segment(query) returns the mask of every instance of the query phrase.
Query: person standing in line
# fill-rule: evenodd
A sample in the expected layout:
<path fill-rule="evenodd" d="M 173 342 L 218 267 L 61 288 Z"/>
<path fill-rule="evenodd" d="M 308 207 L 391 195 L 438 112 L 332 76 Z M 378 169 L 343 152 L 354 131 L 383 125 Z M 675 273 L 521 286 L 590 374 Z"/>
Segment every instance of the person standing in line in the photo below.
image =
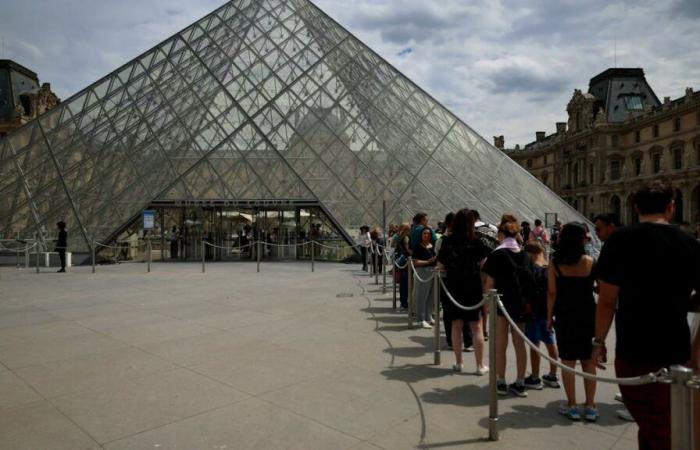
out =
<path fill-rule="evenodd" d="M 616 214 L 612 213 L 604 213 L 596 216 L 593 221 L 596 235 L 601 242 L 605 243 L 612 234 L 622 226 Z"/>
<path fill-rule="evenodd" d="M 397 266 L 402 266 L 403 268 L 395 267 L 398 272 L 399 282 L 400 306 L 402 310 L 406 310 L 408 307 L 408 276 L 410 269 L 408 266 L 408 259 L 412 254 L 412 250 L 410 247 L 410 225 L 407 223 L 403 223 L 400 227 L 397 236 L 395 251 L 396 256 L 395 260 Z"/>
<path fill-rule="evenodd" d="M 444 229 L 443 236 L 435 243 L 435 252 L 438 256 L 438 266 L 440 269 L 438 275 L 445 280 L 447 275 L 444 267 L 439 260 L 440 250 L 447 237 L 451 235 L 455 213 L 451 212 L 447 214 L 443 223 Z M 443 315 L 444 330 L 448 349 L 453 349 L 452 338 L 452 321 L 446 311 Z M 466 325 L 462 329 L 462 344 L 465 351 L 473 351 L 473 343 L 470 329 Z M 445 312 L 451 302 L 447 296 L 445 291 L 441 286 L 440 293 L 440 302 Z"/>
<path fill-rule="evenodd" d="M 500 246 L 488 256 L 482 270 L 486 273 L 485 290 L 496 289 L 502 296 L 502 301 L 506 310 L 521 331 L 524 331 L 525 321 L 525 306 L 529 299 L 534 293 L 535 283 L 531 268 L 532 263 L 527 253 L 522 251 L 516 239 L 520 232 L 520 227 L 515 217 L 508 214 L 503 216 L 499 232 L 504 237 Z M 509 391 L 520 397 L 526 397 L 527 393 L 524 382 L 527 365 L 527 354 L 524 341 L 520 335 L 511 329 L 509 323 L 500 309 L 497 310 L 497 353 L 496 357 L 498 380 L 497 390 L 499 395 L 507 395 Z M 505 380 L 506 368 L 506 354 L 510 332 L 516 356 L 517 377 L 514 383 L 507 385 Z"/>
<path fill-rule="evenodd" d="M 530 239 L 531 230 L 530 225 L 530 223 L 524 220 L 521 224 L 521 234 L 523 242 L 523 243 L 527 243 Z"/>
<path fill-rule="evenodd" d="M 545 246 L 550 245 L 550 239 L 548 231 L 544 228 L 540 219 L 536 219 L 534 223 L 536 227 L 531 231 L 530 235 L 530 239 L 536 240 L 541 242 Z"/>
<path fill-rule="evenodd" d="M 603 213 L 595 217 L 593 221 L 595 228 L 595 232 L 600 241 L 604 244 L 612 235 L 616 231 L 622 227 L 617 215 L 613 213 Z M 626 408 L 617 411 L 617 416 L 621 419 L 627 421 L 634 421 L 634 419 Z M 615 399 L 624 403 L 621 392 L 615 395 Z"/>
<path fill-rule="evenodd" d="M 548 281 L 548 263 L 545 257 L 545 249 L 538 241 L 530 241 L 525 246 L 525 250 L 530 256 L 533 262 L 533 273 L 536 284 L 536 292 L 530 308 L 531 316 L 526 325 L 526 335 L 531 342 L 539 347 L 540 342 L 544 343 L 548 353 L 551 358 L 558 360 L 559 354 L 554 333 L 547 326 L 547 303 Z M 553 388 L 559 388 L 560 386 L 557 374 L 557 366 L 551 363 L 549 372 L 540 378 L 540 371 L 541 359 L 539 354 L 530 348 L 531 375 L 525 379 L 525 386 L 529 389 L 541 390 L 546 385 Z"/>
<path fill-rule="evenodd" d="M 371 240 L 368 226 L 360 226 L 360 232 L 358 242 L 361 251 L 362 267 L 363 272 L 368 270 L 368 256 L 369 248 L 371 244 Z"/>
<path fill-rule="evenodd" d="M 58 236 L 55 249 L 59 256 L 61 268 L 56 272 L 61 273 L 65 273 L 66 263 L 66 255 L 68 234 L 67 234 L 65 222 L 59 221 L 57 224 L 58 232 Z"/>
<path fill-rule="evenodd" d="M 373 273 L 382 273 L 385 246 L 384 239 L 382 235 L 383 233 L 381 229 L 376 226 L 370 233 L 370 238 L 373 251 L 371 255 L 371 261 Z"/>
<path fill-rule="evenodd" d="M 495 250 L 499 245 L 498 236 L 499 232 L 497 227 L 495 225 L 483 222 L 477 209 L 470 210 L 476 219 L 475 226 L 476 234 L 487 247 L 491 251 Z M 489 308 L 486 303 L 482 308 L 482 328 L 485 340 L 488 340 L 488 318 Z M 485 275 L 482 271 L 482 284 L 485 283 Z"/>
<path fill-rule="evenodd" d="M 432 280 L 427 282 L 420 281 L 419 278 L 423 280 L 429 280 L 433 274 L 434 267 L 436 264 L 436 257 L 432 241 L 432 230 L 424 226 L 420 243 L 413 248 L 413 262 L 416 272 L 414 279 L 414 293 L 416 301 L 416 316 L 417 325 L 430 330 L 435 323 L 432 317 L 433 284 Z"/>
<path fill-rule="evenodd" d="M 179 251 L 179 230 L 175 224 L 172 228 L 170 238 L 170 259 L 177 259 Z"/>
<path fill-rule="evenodd" d="M 454 218 L 451 234 L 444 238 L 437 258 L 446 271 L 445 286 L 454 299 L 462 306 L 469 307 L 477 304 L 483 299 L 483 291 L 481 273 L 481 265 L 489 253 L 489 249 L 476 236 L 474 228 L 475 217 L 468 209 L 461 209 Z M 463 329 L 468 326 L 471 330 L 471 335 L 473 342 L 476 367 L 475 375 L 485 375 L 489 369 L 484 363 L 484 340 L 480 317 L 480 310 L 465 311 L 453 304 L 451 299 L 447 298 L 444 303 L 445 319 L 451 322 L 452 341 L 456 362 L 453 366 L 454 371 L 459 372 L 463 371 L 462 346 Z"/>
<path fill-rule="evenodd" d="M 584 372 L 596 374 L 596 363 L 591 359 L 592 345 L 595 324 L 594 274 L 593 276 L 594 260 L 585 252 L 586 229 L 582 224 L 573 222 L 565 225 L 561 231 L 558 249 L 549 268 L 547 312 L 549 330 L 555 329 L 560 358 L 563 364 L 573 369 L 579 360 Z M 559 412 L 571 420 L 578 421 L 582 418 L 576 399 L 575 375 L 563 370 L 562 377 L 568 404 L 562 404 L 559 408 Z M 585 378 L 584 383 L 586 400 L 583 417 L 587 421 L 596 421 L 599 415 L 595 402 L 596 382 Z"/>
<path fill-rule="evenodd" d="M 691 340 L 687 314 L 700 302 L 700 242 L 670 224 L 675 214 L 674 192 L 670 183 L 655 181 L 642 186 L 634 195 L 634 203 L 640 222 L 617 231 L 607 240 L 602 250 L 597 268 L 600 290 L 597 309 L 592 358 L 602 369 L 607 359 L 605 341 L 614 318 L 616 326 L 615 372 L 617 377 L 634 377 L 655 372 L 675 364 L 687 365 L 700 375 L 700 332 Z M 620 386 L 625 404 L 637 423 L 639 448 L 643 450 L 666 450 L 671 448 L 670 386 L 661 382 L 640 386 Z"/>

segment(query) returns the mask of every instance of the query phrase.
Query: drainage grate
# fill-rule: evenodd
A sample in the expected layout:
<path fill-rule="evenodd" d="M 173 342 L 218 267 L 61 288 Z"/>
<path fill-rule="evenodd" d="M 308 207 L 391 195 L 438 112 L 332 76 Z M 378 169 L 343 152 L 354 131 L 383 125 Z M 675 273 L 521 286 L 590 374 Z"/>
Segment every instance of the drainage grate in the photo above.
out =
<path fill-rule="evenodd" d="M 339 293 L 335 296 L 338 298 L 345 298 L 354 297 L 354 294 L 350 293 Z"/>

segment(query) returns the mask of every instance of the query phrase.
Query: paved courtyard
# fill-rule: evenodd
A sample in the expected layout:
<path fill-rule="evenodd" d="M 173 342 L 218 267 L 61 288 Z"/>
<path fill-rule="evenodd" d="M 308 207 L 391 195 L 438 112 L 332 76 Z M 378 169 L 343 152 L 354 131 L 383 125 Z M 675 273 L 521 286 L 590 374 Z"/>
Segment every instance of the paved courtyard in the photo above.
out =
<path fill-rule="evenodd" d="M 353 266 L 317 263 L 315 274 L 306 263 L 268 263 L 257 274 L 254 263 L 209 264 L 204 275 L 199 264 L 154 264 L 150 275 L 142 263 L 100 267 L 94 276 L 88 267 L 73 268 L 68 274 L 42 273 L 5 267 L 0 269 L 0 449 L 102 449 L 357 449 L 466 448 L 533 449 L 636 449 L 636 426 L 616 419 L 615 386 L 599 385 L 600 420 L 597 424 L 572 423 L 557 415 L 556 409 L 564 395 L 562 390 L 531 391 L 528 399 L 509 397 L 501 401 L 501 442 L 487 442 L 487 377 L 451 373 L 452 354 L 444 351 L 442 367 L 432 366 L 432 331 L 407 329 L 404 316 L 391 312 L 391 297 Z M 465 355 L 466 371 L 474 369 L 473 356 Z"/>

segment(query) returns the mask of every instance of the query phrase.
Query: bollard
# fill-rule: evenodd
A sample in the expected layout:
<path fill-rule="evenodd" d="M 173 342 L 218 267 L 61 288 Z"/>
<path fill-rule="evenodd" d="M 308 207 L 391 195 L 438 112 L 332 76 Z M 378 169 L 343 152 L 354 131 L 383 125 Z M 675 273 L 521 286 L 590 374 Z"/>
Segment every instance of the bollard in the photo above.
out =
<path fill-rule="evenodd" d="M 396 310 L 397 308 L 397 281 L 396 283 L 397 271 L 401 269 L 396 268 L 396 257 L 395 252 L 392 256 L 392 278 L 393 300 L 393 309 Z"/>
<path fill-rule="evenodd" d="M 688 382 L 691 380 L 693 373 L 691 369 L 678 365 L 674 365 L 670 367 L 670 374 L 674 382 L 670 387 L 671 391 L 670 395 L 671 405 L 671 448 L 675 450 L 693 450 L 693 433 L 694 435 L 692 412 L 692 393 L 688 386 Z"/>
<path fill-rule="evenodd" d="M 152 252 L 151 242 L 149 239 L 147 242 L 147 273 L 151 272 Z"/>
<path fill-rule="evenodd" d="M 202 273 L 205 273 L 205 256 L 206 258 L 205 245 L 206 245 L 204 240 L 201 241 L 202 259 Z"/>
<path fill-rule="evenodd" d="M 316 255 L 314 254 L 314 250 L 316 250 L 316 246 L 314 244 L 317 242 L 315 241 L 311 241 L 311 272 L 313 272 L 315 271 Z"/>
<path fill-rule="evenodd" d="M 92 271 L 93 275 L 96 271 L 96 253 L 95 240 L 93 239 L 92 243 L 91 252 L 91 257 Z"/>
<path fill-rule="evenodd" d="M 259 274 L 260 270 L 261 252 L 261 242 L 259 239 L 256 244 L 257 248 L 257 271 Z"/>
<path fill-rule="evenodd" d="M 406 269 L 408 272 L 408 325 L 408 329 L 413 329 L 414 325 L 413 316 L 413 286 L 414 282 L 413 277 L 412 267 L 411 263 L 412 259 L 410 256 L 407 260 L 407 264 Z"/>
<path fill-rule="evenodd" d="M 433 284 L 434 318 L 434 365 L 441 365 L 440 325 L 440 304 L 439 300 L 440 284 L 440 278 L 439 280 L 440 273 L 436 268 L 435 270 Z"/>
<path fill-rule="evenodd" d="M 489 441 L 499 441 L 498 416 L 497 372 L 496 353 L 496 325 L 498 306 L 498 293 L 494 288 L 488 291 L 487 296 L 489 307 L 489 315 L 488 319 L 489 327 L 489 364 L 490 368 L 489 375 L 489 396 L 490 400 L 489 413 Z"/>

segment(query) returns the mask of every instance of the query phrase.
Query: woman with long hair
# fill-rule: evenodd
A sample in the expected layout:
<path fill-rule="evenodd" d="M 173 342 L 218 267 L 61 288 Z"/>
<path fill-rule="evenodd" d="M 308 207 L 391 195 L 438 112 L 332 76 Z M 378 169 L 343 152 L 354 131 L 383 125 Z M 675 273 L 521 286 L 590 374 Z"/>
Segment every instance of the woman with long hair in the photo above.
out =
<path fill-rule="evenodd" d="M 555 330 L 561 362 L 573 369 L 579 360 L 584 371 L 592 374 L 596 374 L 596 362 L 591 358 L 592 350 L 592 342 L 595 332 L 595 317 L 596 307 L 594 297 L 594 278 L 593 274 L 594 260 L 586 254 L 585 246 L 587 234 L 587 230 L 582 224 L 576 222 L 565 224 L 560 233 L 558 246 L 549 269 L 548 282 L 548 327 Z M 560 405 L 559 412 L 572 420 L 581 420 L 581 413 L 576 402 L 575 375 L 563 371 L 562 378 L 567 398 L 567 404 Z M 586 400 L 583 416 L 586 421 L 596 421 L 599 416 L 595 403 L 596 381 L 585 379 L 584 384 Z"/>
<path fill-rule="evenodd" d="M 485 290 L 496 289 L 501 295 L 501 299 L 506 310 L 522 332 L 526 321 L 525 308 L 528 297 L 534 295 L 535 283 L 531 268 L 532 262 L 527 253 L 521 250 L 517 238 L 520 233 L 520 226 L 516 218 L 512 215 L 504 215 L 499 228 L 499 234 L 502 238 L 500 246 L 492 252 L 485 262 L 483 270 L 486 274 Z M 491 310 L 491 314 L 497 313 L 496 357 L 498 378 L 497 389 L 499 395 L 507 395 L 509 391 L 520 397 L 527 397 L 527 392 L 524 384 L 527 361 L 527 356 L 524 341 L 517 332 L 511 330 L 510 325 L 499 307 L 497 312 Z M 509 332 L 511 335 L 516 357 L 517 377 L 515 383 L 508 385 L 505 380 L 506 366 L 506 356 Z"/>
<path fill-rule="evenodd" d="M 452 223 L 451 233 L 443 238 L 438 257 L 439 262 L 446 272 L 445 285 L 449 294 L 461 305 L 466 307 L 478 304 L 483 296 L 481 273 L 481 265 L 490 251 L 475 234 L 474 224 L 476 220 L 472 212 L 466 209 L 462 209 L 456 214 Z M 480 316 L 480 309 L 466 311 L 455 305 L 448 299 L 444 304 L 444 312 L 446 320 L 451 320 L 451 340 L 456 362 L 452 369 L 460 373 L 463 369 L 462 348 L 463 328 L 467 323 L 471 330 L 476 366 L 476 375 L 484 375 L 489 369 L 484 363 L 484 339 Z"/>

